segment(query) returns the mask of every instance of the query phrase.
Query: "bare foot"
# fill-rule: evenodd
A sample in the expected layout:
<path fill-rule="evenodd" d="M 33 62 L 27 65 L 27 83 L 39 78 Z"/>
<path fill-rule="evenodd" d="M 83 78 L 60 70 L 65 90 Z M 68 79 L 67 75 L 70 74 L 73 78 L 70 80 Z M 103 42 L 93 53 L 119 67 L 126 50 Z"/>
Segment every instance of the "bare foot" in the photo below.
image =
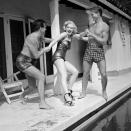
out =
<path fill-rule="evenodd" d="M 106 90 L 103 90 L 103 91 L 102 95 L 105 100 L 107 101 L 108 100 L 108 96 L 107 95 Z"/>
<path fill-rule="evenodd" d="M 80 96 L 77 98 L 80 99 L 85 98 L 86 97 L 86 93 L 80 93 Z"/>
<path fill-rule="evenodd" d="M 52 109 L 54 108 L 45 103 L 40 103 L 39 106 L 40 109 L 45 109 L 50 110 L 48 109 Z"/>
<path fill-rule="evenodd" d="M 24 105 L 28 104 L 27 103 L 25 99 L 24 99 L 20 102 Z"/>

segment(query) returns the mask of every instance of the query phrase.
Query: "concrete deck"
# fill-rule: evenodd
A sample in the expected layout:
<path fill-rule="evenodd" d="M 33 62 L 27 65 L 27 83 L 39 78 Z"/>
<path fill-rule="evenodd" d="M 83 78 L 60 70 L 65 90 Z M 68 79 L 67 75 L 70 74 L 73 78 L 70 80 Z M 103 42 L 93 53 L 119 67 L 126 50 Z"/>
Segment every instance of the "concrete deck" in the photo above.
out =
<path fill-rule="evenodd" d="M 71 107 L 65 106 L 63 102 L 62 96 L 54 96 L 53 93 L 52 89 L 48 90 L 46 90 L 46 94 L 47 94 L 46 100 L 50 105 L 54 107 L 54 109 L 48 110 L 41 110 L 38 108 L 38 104 L 39 100 L 38 96 L 35 92 L 33 95 L 30 95 L 31 98 L 26 105 L 22 105 L 19 101 L 14 102 L 10 105 L 5 102 L 1 102 L 0 107 L 0 131 L 61 131 L 65 129 L 94 110 L 95 110 L 107 102 L 102 98 L 101 93 L 101 82 L 99 81 L 96 83 L 89 83 L 87 91 L 88 93 L 87 97 L 82 99 L 77 99 L 77 95 L 78 96 L 81 89 L 82 84 L 80 79 L 73 86 L 74 93 L 75 97 L 76 95 L 75 106 Z M 131 87 L 131 73 L 126 73 L 126 74 L 115 77 L 108 77 L 107 93 L 110 100 L 126 90 L 130 87 Z"/>

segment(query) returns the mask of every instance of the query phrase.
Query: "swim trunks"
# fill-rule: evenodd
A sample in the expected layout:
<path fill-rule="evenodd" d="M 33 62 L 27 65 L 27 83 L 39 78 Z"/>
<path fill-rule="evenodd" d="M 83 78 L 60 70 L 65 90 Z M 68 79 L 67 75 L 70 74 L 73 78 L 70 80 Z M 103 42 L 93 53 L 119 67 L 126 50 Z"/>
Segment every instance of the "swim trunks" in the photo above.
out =
<path fill-rule="evenodd" d="M 97 63 L 102 60 L 105 60 L 105 55 L 103 47 L 103 45 L 101 45 L 94 40 L 90 40 L 89 43 L 88 43 L 85 51 L 83 60 L 88 62 L 91 63 L 93 62 Z"/>
<path fill-rule="evenodd" d="M 21 71 L 23 71 L 31 66 L 35 66 L 37 62 L 37 60 L 35 59 L 33 59 L 21 53 L 17 58 L 16 61 L 16 67 Z"/>

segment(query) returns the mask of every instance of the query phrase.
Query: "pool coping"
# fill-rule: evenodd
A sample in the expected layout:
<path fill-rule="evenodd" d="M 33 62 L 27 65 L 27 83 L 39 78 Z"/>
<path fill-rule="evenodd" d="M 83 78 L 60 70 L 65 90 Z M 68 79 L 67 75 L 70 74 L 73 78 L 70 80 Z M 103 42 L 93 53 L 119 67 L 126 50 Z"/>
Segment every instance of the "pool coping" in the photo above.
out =
<path fill-rule="evenodd" d="M 83 122 L 84 124 L 86 121 L 86 125 L 93 121 L 92 119 L 90 120 L 89 121 L 90 118 L 95 116 L 97 113 L 97 116 L 99 112 L 99 116 L 103 114 L 101 113 L 103 113 L 108 110 L 115 105 L 121 100 L 131 94 L 131 87 L 129 88 L 117 96 L 110 100 L 106 103 L 99 107 L 95 110 L 91 112 L 85 116 L 75 123 L 69 127 L 64 130 L 65 131 L 70 131 L 74 130 L 72 131 L 78 130 L 78 127 L 81 126 L 83 126 Z M 98 116 L 95 117 L 95 118 L 96 119 Z M 77 124 L 78 126 L 76 126 Z M 90 122 L 87 122 L 88 121 Z"/>
<path fill-rule="evenodd" d="M 81 112 L 77 115 L 69 117 L 71 118 L 63 122 L 58 124 L 55 127 L 54 125 L 52 129 L 51 127 L 48 131 L 55 131 L 53 130 L 62 131 L 69 131 L 74 130 L 77 126 L 75 125 L 79 125 L 85 121 L 82 119 L 88 119 L 90 118 L 100 111 L 105 108 L 109 105 L 113 103 L 115 101 L 121 97 L 125 94 L 129 92 L 127 91 L 131 91 L 131 83 L 127 83 L 129 84 L 127 85 L 123 88 L 120 90 L 119 90 L 113 94 L 109 97 L 109 101 L 107 102 L 105 102 L 105 101 L 101 99 L 101 100 L 98 101 L 96 105 L 90 106 L 90 108 L 86 108 Z"/>

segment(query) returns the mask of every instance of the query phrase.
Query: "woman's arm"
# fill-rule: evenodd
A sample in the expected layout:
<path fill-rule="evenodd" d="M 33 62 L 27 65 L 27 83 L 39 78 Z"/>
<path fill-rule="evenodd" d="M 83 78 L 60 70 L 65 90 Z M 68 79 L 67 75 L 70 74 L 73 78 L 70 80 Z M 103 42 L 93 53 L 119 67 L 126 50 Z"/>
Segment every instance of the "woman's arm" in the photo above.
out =
<path fill-rule="evenodd" d="M 53 46 L 62 39 L 68 35 L 66 34 L 68 33 L 64 32 L 62 33 L 51 42 L 48 47 L 49 47 L 50 50 L 52 46 Z"/>

